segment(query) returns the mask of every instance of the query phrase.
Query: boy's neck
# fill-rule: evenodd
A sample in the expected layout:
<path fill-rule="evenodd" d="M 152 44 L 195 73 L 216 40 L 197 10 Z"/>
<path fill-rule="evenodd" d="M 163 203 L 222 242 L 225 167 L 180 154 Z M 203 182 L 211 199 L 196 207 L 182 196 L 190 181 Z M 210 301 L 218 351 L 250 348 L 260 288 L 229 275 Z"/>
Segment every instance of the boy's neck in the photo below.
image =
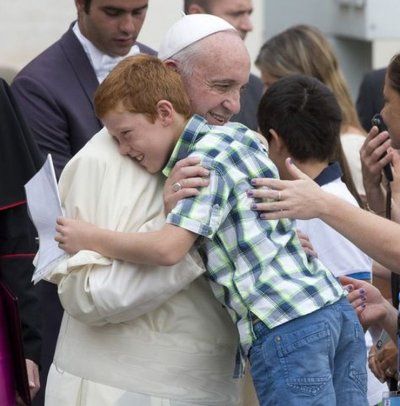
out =
<path fill-rule="evenodd" d="M 180 114 L 176 113 L 175 119 L 174 122 L 174 136 L 176 143 L 182 134 L 189 120 L 189 119 Z"/>
<path fill-rule="evenodd" d="M 294 161 L 297 167 L 308 176 L 312 179 L 315 179 L 325 168 L 329 166 L 329 162 L 327 161 L 310 161 L 304 162 Z"/>

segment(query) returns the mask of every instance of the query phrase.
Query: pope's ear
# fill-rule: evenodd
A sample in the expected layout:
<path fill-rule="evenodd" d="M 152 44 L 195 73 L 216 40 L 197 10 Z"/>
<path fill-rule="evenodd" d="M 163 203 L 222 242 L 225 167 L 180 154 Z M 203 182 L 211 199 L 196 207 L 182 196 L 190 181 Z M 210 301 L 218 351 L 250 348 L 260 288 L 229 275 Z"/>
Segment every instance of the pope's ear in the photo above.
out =
<path fill-rule="evenodd" d="M 179 72 L 177 61 L 176 61 L 172 59 L 166 59 L 168 60 L 164 61 L 164 65 L 176 72 Z"/>

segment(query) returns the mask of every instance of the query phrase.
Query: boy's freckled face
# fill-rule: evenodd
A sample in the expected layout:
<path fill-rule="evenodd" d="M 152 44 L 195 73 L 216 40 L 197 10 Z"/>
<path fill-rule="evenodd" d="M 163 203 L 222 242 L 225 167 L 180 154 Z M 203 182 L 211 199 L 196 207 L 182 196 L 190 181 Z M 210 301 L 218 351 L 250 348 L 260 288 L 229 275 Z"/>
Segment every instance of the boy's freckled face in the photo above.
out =
<path fill-rule="evenodd" d="M 175 142 L 168 134 L 157 118 L 153 124 L 145 114 L 137 113 L 132 113 L 121 109 L 117 109 L 106 113 L 102 120 L 104 125 L 117 143 L 121 155 L 127 155 L 137 162 L 147 171 L 153 174 L 162 170 L 167 163 L 174 146 Z"/>

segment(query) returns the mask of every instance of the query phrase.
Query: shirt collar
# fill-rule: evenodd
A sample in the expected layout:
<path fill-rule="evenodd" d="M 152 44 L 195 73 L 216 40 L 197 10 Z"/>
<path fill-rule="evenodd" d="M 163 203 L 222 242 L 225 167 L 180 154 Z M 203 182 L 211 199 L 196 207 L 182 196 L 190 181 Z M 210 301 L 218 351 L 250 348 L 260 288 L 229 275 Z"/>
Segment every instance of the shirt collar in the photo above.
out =
<path fill-rule="evenodd" d="M 108 55 L 104 53 L 94 46 L 92 42 L 87 39 L 81 32 L 77 21 L 75 23 L 72 29 L 78 40 L 81 44 L 94 70 L 99 83 L 103 81 L 108 74 L 120 61 L 129 56 L 132 56 L 140 53 L 140 48 L 136 45 L 132 46 L 128 54 L 124 56 L 113 57 Z"/>
<path fill-rule="evenodd" d="M 169 176 L 173 168 L 178 161 L 187 157 L 192 149 L 193 144 L 197 141 L 197 139 L 210 130 L 209 126 L 204 118 L 198 115 L 194 115 L 188 122 L 185 127 L 179 139 L 178 140 L 167 164 L 164 168 L 162 172 L 167 177 Z"/>
<path fill-rule="evenodd" d="M 322 186 L 342 177 L 343 174 L 340 165 L 337 161 L 330 164 L 325 168 L 322 171 L 314 180 L 319 186 Z"/>

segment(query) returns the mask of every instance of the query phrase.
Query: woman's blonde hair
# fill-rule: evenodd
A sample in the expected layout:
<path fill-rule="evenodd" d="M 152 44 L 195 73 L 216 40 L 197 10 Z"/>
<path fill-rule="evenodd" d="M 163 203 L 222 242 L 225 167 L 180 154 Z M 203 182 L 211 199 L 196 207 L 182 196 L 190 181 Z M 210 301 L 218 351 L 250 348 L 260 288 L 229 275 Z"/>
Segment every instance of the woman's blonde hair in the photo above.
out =
<path fill-rule="evenodd" d="M 333 93 L 340 107 L 342 115 L 342 130 L 347 131 L 351 126 L 363 131 L 347 85 L 335 54 L 330 44 L 323 34 L 317 28 L 305 25 L 296 25 L 267 40 L 262 47 L 256 60 L 256 65 L 262 72 L 277 79 L 291 75 L 298 74 L 314 77 L 326 85 Z M 333 158 L 338 160 L 343 172 L 342 179 L 361 207 L 364 206 L 355 186 L 348 163 L 343 151 L 342 145 L 339 141 L 336 146 L 337 151 Z"/>
<path fill-rule="evenodd" d="M 297 25 L 286 30 L 266 41 L 260 50 L 256 61 L 256 65 L 260 70 L 277 79 L 294 74 L 301 74 L 314 77 L 329 87 L 337 99 L 342 111 L 343 123 L 344 128 L 351 126 L 361 129 L 362 128 L 347 85 L 331 45 L 322 33 L 314 27 L 303 25 Z"/>

